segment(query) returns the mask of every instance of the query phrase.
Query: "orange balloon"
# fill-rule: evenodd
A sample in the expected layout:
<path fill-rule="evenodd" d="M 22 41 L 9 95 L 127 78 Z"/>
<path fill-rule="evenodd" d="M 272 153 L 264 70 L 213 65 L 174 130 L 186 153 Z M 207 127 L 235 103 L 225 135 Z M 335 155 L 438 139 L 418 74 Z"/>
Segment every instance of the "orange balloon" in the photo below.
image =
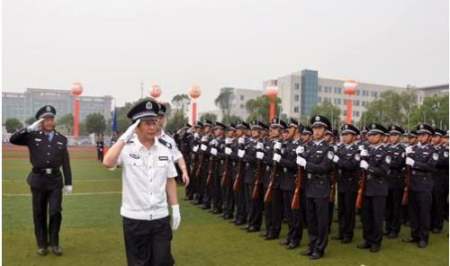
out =
<path fill-rule="evenodd" d="M 194 85 L 189 89 L 188 93 L 191 98 L 196 99 L 200 97 L 201 95 L 201 91 L 199 86 L 198 85 Z"/>
<path fill-rule="evenodd" d="M 161 96 L 161 89 L 159 85 L 155 84 L 154 84 L 150 90 L 150 96 L 154 98 L 157 98 Z"/>
<path fill-rule="evenodd" d="M 75 82 L 72 84 L 71 93 L 74 96 L 80 96 L 82 93 L 83 92 L 83 88 L 80 82 Z"/>

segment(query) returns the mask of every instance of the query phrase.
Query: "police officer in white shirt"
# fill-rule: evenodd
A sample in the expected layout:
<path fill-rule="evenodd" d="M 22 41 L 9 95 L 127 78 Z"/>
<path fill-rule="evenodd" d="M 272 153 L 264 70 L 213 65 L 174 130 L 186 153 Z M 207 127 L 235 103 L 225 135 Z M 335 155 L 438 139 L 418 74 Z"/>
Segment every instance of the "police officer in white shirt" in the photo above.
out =
<path fill-rule="evenodd" d="M 102 163 L 108 168 L 113 168 L 120 164 L 122 168 L 122 181 L 123 185 L 122 194 L 122 204 L 120 212 L 123 218 L 123 227 L 128 265 L 173 265 L 174 261 L 171 254 L 171 248 L 172 230 L 176 230 L 180 224 L 181 218 L 177 199 L 175 178 L 177 174 L 172 157 L 172 152 L 165 141 L 155 136 L 159 129 L 158 116 L 158 104 L 152 100 L 145 100 L 132 107 L 127 116 L 134 122 L 108 151 Z M 168 203 L 172 209 L 172 224 L 169 223 L 169 216 Z"/>
<path fill-rule="evenodd" d="M 164 128 L 166 120 L 166 111 L 167 109 L 165 105 L 166 104 L 160 103 L 158 107 L 159 107 L 158 115 L 159 119 L 159 130 L 157 134 L 157 137 L 162 139 L 166 141 L 168 144 L 167 146 L 172 150 L 173 157 L 173 161 L 176 162 L 179 167 L 180 171 L 181 169 L 182 180 L 186 187 L 189 185 L 189 181 L 190 181 L 185 160 L 184 159 L 182 154 L 178 148 L 174 139 L 164 131 L 163 127 Z"/>

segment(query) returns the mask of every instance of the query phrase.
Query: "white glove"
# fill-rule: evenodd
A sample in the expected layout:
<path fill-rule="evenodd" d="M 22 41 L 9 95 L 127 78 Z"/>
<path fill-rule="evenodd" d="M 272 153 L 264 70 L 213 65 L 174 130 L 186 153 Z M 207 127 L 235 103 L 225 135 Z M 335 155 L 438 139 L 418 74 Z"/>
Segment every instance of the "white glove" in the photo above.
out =
<path fill-rule="evenodd" d="M 261 161 L 264 157 L 264 153 L 262 152 L 256 152 L 256 156 L 258 160 L 259 158 Z"/>
<path fill-rule="evenodd" d="M 296 161 L 297 165 L 298 165 L 302 167 L 305 167 L 306 165 L 306 161 L 303 157 L 299 156 L 298 155 Z"/>
<path fill-rule="evenodd" d="M 232 143 L 232 139 L 230 138 L 226 138 L 225 140 L 225 144 L 231 144 Z"/>
<path fill-rule="evenodd" d="M 245 138 L 244 137 L 240 137 L 238 140 L 238 144 L 245 144 Z"/>
<path fill-rule="evenodd" d="M 264 147 L 263 143 L 259 142 L 258 142 L 256 146 L 256 149 L 262 150 Z"/>
<path fill-rule="evenodd" d="M 172 222 L 171 227 L 173 231 L 177 230 L 179 226 L 181 221 L 181 218 L 180 211 L 178 203 L 177 205 L 172 205 Z"/>
<path fill-rule="evenodd" d="M 336 155 L 334 155 L 333 158 L 333 162 L 336 163 L 338 162 L 340 158 Z"/>
<path fill-rule="evenodd" d="M 27 132 L 38 131 L 40 129 L 41 125 L 41 123 L 44 119 L 42 118 L 36 121 L 32 124 L 27 127 Z"/>
<path fill-rule="evenodd" d="M 408 157 L 407 157 L 406 160 L 406 165 L 408 165 L 412 167 L 412 165 L 413 167 L 415 162 L 412 158 Z"/>
<path fill-rule="evenodd" d="M 194 134 L 194 138 L 197 138 L 195 139 L 199 138 L 199 134 L 197 132 L 195 133 Z"/>
<path fill-rule="evenodd" d="M 197 152 L 199 147 L 200 146 L 196 145 L 193 147 L 193 151 L 196 152 Z"/>
<path fill-rule="evenodd" d="M 207 150 L 207 146 L 205 144 L 201 144 L 201 147 L 200 147 L 202 151 L 206 151 Z"/>
<path fill-rule="evenodd" d="M 368 161 L 362 160 L 360 162 L 360 168 L 367 170 L 369 166 L 370 165 L 366 162 Z"/>
<path fill-rule="evenodd" d="M 275 142 L 274 147 L 274 149 L 279 150 L 280 150 L 282 145 L 281 142 L 277 142 L 279 141 Z"/>
<path fill-rule="evenodd" d="M 245 150 L 240 150 L 242 149 L 238 150 L 238 156 L 239 158 L 243 158 L 245 154 Z"/>
<path fill-rule="evenodd" d="M 364 145 L 359 145 L 358 148 L 360 151 L 364 150 Z"/>
<path fill-rule="evenodd" d="M 408 148 L 407 146 L 405 150 L 406 154 L 410 154 L 414 152 L 413 151 L 412 146 L 408 146 Z"/>
<path fill-rule="evenodd" d="M 139 118 L 137 121 L 127 128 L 127 130 L 120 136 L 119 140 L 121 140 L 126 143 L 127 142 L 132 138 L 136 128 L 139 124 L 141 120 Z"/>
<path fill-rule="evenodd" d="M 73 191 L 72 185 L 68 185 L 64 186 L 64 187 L 63 191 L 67 194 L 68 194 L 72 193 L 72 189 Z"/>
<path fill-rule="evenodd" d="M 273 161 L 275 161 L 279 163 L 281 159 L 281 155 L 277 153 L 274 153 L 273 157 Z"/>
<path fill-rule="evenodd" d="M 361 155 L 362 157 L 366 157 L 369 156 L 368 151 L 365 149 L 361 150 L 360 156 Z"/>
<path fill-rule="evenodd" d="M 215 156 L 217 155 L 217 149 L 215 148 L 211 148 L 211 149 L 210 153 Z"/>
<path fill-rule="evenodd" d="M 231 148 L 227 147 L 226 149 L 225 147 L 225 154 L 230 155 L 232 152 Z"/>
<path fill-rule="evenodd" d="M 207 136 L 202 136 L 201 141 L 203 142 L 207 141 Z"/>
<path fill-rule="evenodd" d="M 302 146 L 298 146 L 296 149 L 296 154 L 302 154 L 304 151 L 304 147 Z"/>

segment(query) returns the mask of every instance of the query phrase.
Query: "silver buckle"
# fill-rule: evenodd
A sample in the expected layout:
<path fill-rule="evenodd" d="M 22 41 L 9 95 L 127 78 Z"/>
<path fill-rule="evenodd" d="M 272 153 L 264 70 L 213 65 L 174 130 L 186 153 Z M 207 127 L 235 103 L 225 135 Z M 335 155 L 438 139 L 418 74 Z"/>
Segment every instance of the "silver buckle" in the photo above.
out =
<path fill-rule="evenodd" d="M 51 174 L 52 173 L 52 169 L 50 168 L 46 168 L 45 170 L 46 174 Z"/>

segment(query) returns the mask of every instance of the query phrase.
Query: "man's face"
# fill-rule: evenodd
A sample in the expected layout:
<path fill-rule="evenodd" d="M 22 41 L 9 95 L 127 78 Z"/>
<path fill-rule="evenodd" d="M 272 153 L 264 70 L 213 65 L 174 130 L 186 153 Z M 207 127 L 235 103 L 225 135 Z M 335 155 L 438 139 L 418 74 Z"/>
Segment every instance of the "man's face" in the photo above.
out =
<path fill-rule="evenodd" d="M 282 133 L 282 136 L 283 140 L 286 140 L 290 139 L 290 135 L 291 136 L 289 131 L 288 130 L 284 130 Z"/>
<path fill-rule="evenodd" d="M 155 117 L 156 118 L 152 118 L 146 119 L 141 121 L 138 126 L 136 132 L 137 133 L 139 137 L 143 138 L 145 140 L 149 140 L 153 138 L 158 131 L 159 129 L 159 119 Z"/>
<path fill-rule="evenodd" d="M 449 143 L 449 137 L 443 137 L 442 140 L 442 144 L 448 145 Z"/>
<path fill-rule="evenodd" d="M 389 142 L 393 144 L 395 144 L 399 142 L 400 140 L 400 135 L 398 134 L 391 134 L 389 137 Z"/>
<path fill-rule="evenodd" d="M 296 133 L 296 127 L 291 126 L 291 127 L 288 128 L 289 137 L 292 138 L 293 138 Z"/>
<path fill-rule="evenodd" d="M 367 136 L 368 142 L 371 144 L 376 144 L 380 143 L 382 139 L 382 135 L 380 134 L 372 134 Z"/>
<path fill-rule="evenodd" d="M 259 138 L 261 134 L 260 135 L 260 130 L 258 129 L 254 129 L 252 130 L 251 131 L 251 136 L 254 138 Z"/>
<path fill-rule="evenodd" d="M 54 130 L 56 123 L 54 117 L 48 116 L 49 117 L 44 117 L 44 119 L 41 123 L 42 127 L 42 131 L 43 130 L 48 132 Z"/>
<path fill-rule="evenodd" d="M 417 137 L 413 136 L 412 136 L 408 138 L 408 142 L 410 145 L 414 145 L 417 141 Z"/>
<path fill-rule="evenodd" d="M 211 129 L 211 127 L 209 126 L 205 126 L 204 129 L 204 133 L 206 134 L 210 133 Z"/>
<path fill-rule="evenodd" d="M 388 135 L 383 135 L 383 140 L 382 138 L 383 143 L 388 143 L 389 137 Z"/>
<path fill-rule="evenodd" d="M 313 128 L 313 139 L 315 140 L 319 140 L 325 137 L 325 131 L 326 131 L 325 127 L 321 126 L 318 126 Z"/>
<path fill-rule="evenodd" d="M 302 134 L 301 137 L 302 142 L 306 143 L 310 141 L 311 137 L 311 135 L 307 134 Z"/>
<path fill-rule="evenodd" d="M 434 145 L 439 145 L 441 142 L 441 136 L 435 135 L 433 135 L 431 139 L 431 143 Z"/>
<path fill-rule="evenodd" d="M 349 144 L 353 143 L 355 139 L 355 135 L 348 133 L 344 133 L 346 134 L 342 134 L 342 140 L 344 144 Z"/>
<path fill-rule="evenodd" d="M 220 126 L 218 129 L 217 127 L 214 133 L 215 137 L 222 137 L 224 135 L 224 131 Z"/>
<path fill-rule="evenodd" d="M 418 134 L 418 140 L 421 144 L 425 144 L 428 143 L 429 139 L 430 139 L 430 135 L 428 134 Z"/>
<path fill-rule="evenodd" d="M 244 131 L 241 129 L 237 129 L 236 132 L 236 137 L 241 137 L 243 135 Z"/>
<path fill-rule="evenodd" d="M 270 128 L 269 137 L 274 138 L 276 138 L 280 136 L 280 128 L 276 127 L 272 127 Z"/>

